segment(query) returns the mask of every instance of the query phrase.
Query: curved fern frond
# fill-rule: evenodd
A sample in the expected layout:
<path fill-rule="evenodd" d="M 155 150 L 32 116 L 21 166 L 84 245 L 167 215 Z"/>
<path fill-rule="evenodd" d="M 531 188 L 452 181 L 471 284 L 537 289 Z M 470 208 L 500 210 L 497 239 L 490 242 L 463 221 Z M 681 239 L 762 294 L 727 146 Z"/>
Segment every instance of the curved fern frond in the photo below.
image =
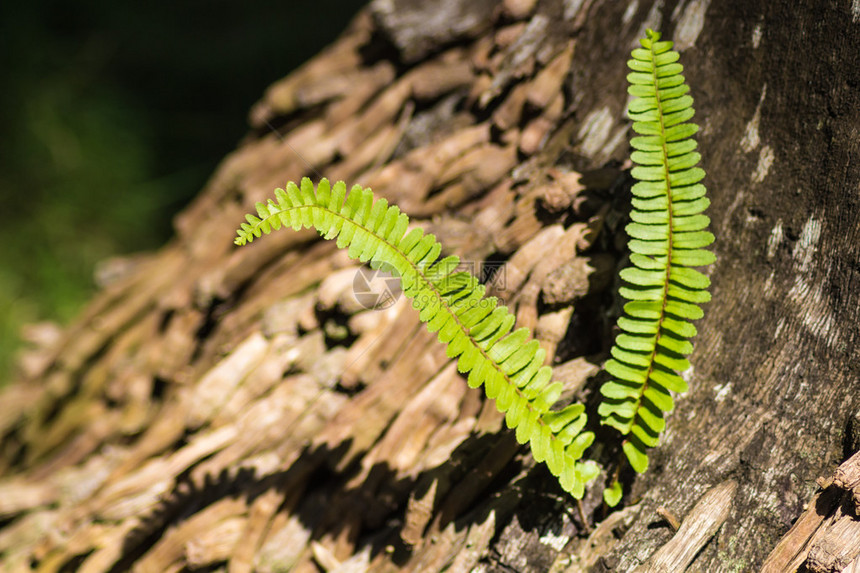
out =
<path fill-rule="evenodd" d="M 627 227 L 632 266 L 620 271 L 624 284 L 619 293 L 628 300 L 618 324 L 621 329 L 604 369 L 613 377 L 600 388 L 604 399 L 598 410 L 604 424 L 612 426 L 627 436 L 622 447 L 632 467 L 641 474 L 648 467 L 647 448 L 656 446 L 665 424 L 663 413 L 673 410 L 672 392 L 685 392 L 688 384 L 677 374 L 691 366 L 685 357 L 693 351 L 689 339 L 697 334 L 691 321 L 704 315 L 698 304 L 710 301 L 709 278 L 694 268 L 715 262 L 714 253 L 704 249 L 714 241 L 714 236 L 705 230 L 710 221 L 702 212 L 710 205 L 701 182 L 706 173 L 697 166 L 700 159 L 696 141 L 690 138 L 698 131 L 698 125 L 689 122 L 694 112 L 677 51 L 672 50 L 672 42 L 660 41 L 660 34 L 648 29 L 646 38 L 640 41 L 642 48 L 634 49 L 628 64 L 632 71 L 628 76 L 630 94 L 637 97 L 628 105 L 634 131 L 640 136 L 631 138 L 634 179 L 631 222 Z"/>
<path fill-rule="evenodd" d="M 293 183 L 275 191 L 276 200 L 256 204 L 257 215 L 247 215 L 234 242 L 240 246 L 283 226 L 297 230 L 313 226 L 325 239 L 336 239 L 338 247 L 348 249 L 349 256 L 378 268 L 384 263 L 394 269 L 400 278 L 404 294 L 409 297 L 429 331 L 436 332 L 449 357 L 458 359 L 458 371 L 468 374 L 468 386 L 477 388 L 483 385 L 486 394 L 504 414 L 507 426 L 515 430 L 519 443 L 529 443 L 535 459 L 545 463 L 564 489 L 578 499 L 583 496 L 585 482 L 595 476 L 593 465 L 579 461 L 584 451 L 593 441 L 593 432 L 582 432 L 587 419 L 583 404 L 574 404 L 559 410 L 550 410 L 562 391 L 560 382 L 551 383 L 552 369 L 543 365 L 545 352 L 524 327 L 513 331 L 515 317 L 493 297 L 485 297 L 485 288 L 471 273 L 456 271 L 460 260 L 455 256 L 440 258 L 441 246 L 432 235 L 417 228 L 407 232 L 408 216 L 382 198 L 375 199 L 370 189 L 354 186 L 347 196 L 345 183 L 339 182 L 333 186 L 324 178 L 315 189 L 309 178 L 304 178 L 299 187 Z"/>

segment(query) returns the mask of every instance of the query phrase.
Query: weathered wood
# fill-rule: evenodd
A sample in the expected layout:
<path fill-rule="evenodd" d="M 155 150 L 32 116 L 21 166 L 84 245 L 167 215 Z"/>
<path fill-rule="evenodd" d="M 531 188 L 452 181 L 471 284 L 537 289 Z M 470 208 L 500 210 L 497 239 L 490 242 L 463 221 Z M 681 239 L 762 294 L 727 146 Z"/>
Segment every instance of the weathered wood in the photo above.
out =
<path fill-rule="evenodd" d="M 838 487 L 852 494 L 855 511 L 860 516 L 860 449 L 852 457 L 838 467 L 833 477 L 833 484 Z"/>
<path fill-rule="evenodd" d="M 711 489 L 699 500 L 680 525 L 672 539 L 660 548 L 642 565 L 635 569 L 633 573 L 681 573 L 685 571 L 698 553 L 723 524 L 731 512 L 733 499 L 737 491 L 738 485 L 737 481 L 729 480 Z"/>
<path fill-rule="evenodd" d="M 860 521 L 854 515 L 842 515 L 829 526 L 827 535 L 813 544 L 806 562 L 806 568 L 815 573 L 828 573 L 833 572 L 838 573 L 848 568 L 851 563 L 860 555 Z"/>
<path fill-rule="evenodd" d="M 340 39 L 297 71 L 270 87 L 250 113 L 251 133 L 223 162 L 194 202 L 175 219 L 176 237 L 160 251 L 104 267 L 102 290 L 72 326 L 34 328 L 19 379 L 0 395 L 0 563 L 8 571 L 226 570 L 231 571 L 633 571 L 681 554 L 669 567 L 709 572 L 856 568 L 857 457 L 834 469 L 860 447 L 860 330 L 860 211 L 857 203 L 860 108 L 860 18 L 847 1 L 826 6 L 733 0 L 646 2 L 504 0 L 497 2 L 378 0 L 356 18 Z M 591 454 L 605 471 L 578 508 L 515 441 L 493 405 L 471 390 L 403 298 L 379 312 L 367 309 L 353 294 L 355 264 L 311 232 L 281 232 L 243 249 L 232 246 L 233 232 L 245 213 L 285 181 L 313 173 L 367 185 L 400 207 L 475 270 L 503 263 L 488 288 L 514 308 L 520 323 L 533 327 L 569 398 L 583 399 L 593 407 L 619 301 L 612 295 L 624 252 L 628 176 L 625 65 L 631 46 L 649 25 L 677 42 L 696 104 L 718 261 L 711 273 L 713 298 L 700 324 L 687 395 L 680 397 L 646 475 L 620 474 L 627 492 L 620 510 L 606 514 L 599 490 L 619 457 L 613 435 L 602 428 Z M 738 488 L 699 530 L 695 506 L 733 484 Z M 686 518 L 676 534 L 656 511 L 661 507 Z M 692 529 L 701 533 L 683 551 L 673 552 Z M 815 477 L 834 474 L 816 496 Z"/>
<path fill-rule="evenodd" d="M 785 571 L 796 571 L 802 567 L 817 573 L 834 572 L 839 573 L 844 571 L 850 573 L 853 568 L 860 567 L 860 515 L 857 511 L 857 489 L 860 484 L 860 452 L 857 452 L 838 467 L 832 476 L 817 480 L 823 490 L 814 497 L 806 510 L 768 557 L 762 569 L 762 573 L 775 573 Z"/>

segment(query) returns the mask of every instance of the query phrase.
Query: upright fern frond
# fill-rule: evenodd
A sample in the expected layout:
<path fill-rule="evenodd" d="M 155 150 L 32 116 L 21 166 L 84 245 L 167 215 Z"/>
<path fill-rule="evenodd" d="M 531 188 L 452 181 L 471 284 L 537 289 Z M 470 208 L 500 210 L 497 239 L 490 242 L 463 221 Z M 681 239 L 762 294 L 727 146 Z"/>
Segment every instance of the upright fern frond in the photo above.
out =
<path fill-rule="evenodd" d="M 545 352 L 525 327 L 512 332 L 515 317 L 493 297 L 484 297 L 485 287 L 470 273 L 458 271 L 459 259 L 455 256 L 440 258 L 441 246 L 434 237 L 417 228 L 407 233 L 408 216 L 382 198 L 375 200 L 371 190 L 355 185 L 346 197 L 346 185 L 341 181 L 332 186 L 323 178 L 315 190 L 309 179 L 304 178 L 298 187 L 293 183 L 275 191 L 277 201 L 256 204 L 257 215 L 247 215 L 235 241 L 240 246 L 285 225 L 296 230 L 313 227 L 326 239 L 337 239 L 338 248 L 347 248 L 350 257 L 370 264 L 375 269 L 386 263 L 399 274 L 404 294 L 410 298 L 429 331 L 436 332 L 449 357 L 458 359 L 458 371 L 468 374 L 468 384 L 475 389 L 483 385 L 487 395 L 505 415 L 506 426 L 516 430 L 516 439 L 521 443 L 529 442 L 535 459 L 545 463 L 564 489 L 578 499 L 583 496 L 585 483 L 596 476 L 596 465 L 578 461 L 595 436 L 583 430 L 587 419 L 582 404 L 574 404 L 559 410 L 550 410 L 562 391 L 560 382 L 551 383 L 552 370 L 543 364 Z"/>
<path fill-rule="evenodd" d="M 649 464 L 645 449 L 657 445 L 665 423 L 663 413 L 673 410 L 672 392 L 685 392 L 688 384 L 676 373 L 690 368 L 687 357 L 693 349 L 689 339 L 696 335 L 696 327 L 689 321 L 703 317 L 699 304 L 710 301 L 708 277 L 693 268 L 715 262 L 714 253 L 703 249 L 714 241 L 714 236 L 705 230 L 710 221 L 703 212 L 709 204 L 702 181 L 706 173 L 696 166 L 700 159 L 696 141 L 691 138 L 698 130 L 698 125 L 687 122 L 695 115 L 677 52 L 672 50 L 672 42 L 661 42 L 659 34 L 649 29 L 640 49 L 633 49 L 628 65 L 633 70 L 628 76 L 630 94 L 637 97 L 628 105 L 634 131 L 640 136 L 632 138 L 634 168 L 631 173 L 638 181 L 633 187 L 631 222 L 627 227 L 632 266 L 620 271 L 625 284 L 619 293 L 628 300 L 618 324 L 622 332 L 618 336 L 604 369 L 613 377 L 600 388 L 604 399 L 598 410 L 604 424 L 612 426 L 626 436 L 622 448 L 634 470 L 643 473 Z"/>

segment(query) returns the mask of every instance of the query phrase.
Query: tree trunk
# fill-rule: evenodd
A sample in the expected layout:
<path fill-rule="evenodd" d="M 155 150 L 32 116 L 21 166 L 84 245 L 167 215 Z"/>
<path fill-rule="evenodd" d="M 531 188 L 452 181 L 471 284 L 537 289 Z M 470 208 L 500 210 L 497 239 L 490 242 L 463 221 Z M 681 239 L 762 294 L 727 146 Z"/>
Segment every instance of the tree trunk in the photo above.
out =
<path fill-rule="evenodd" d="M 21 379 L 0 394 L 0 557 L 8 571 L 386 571 L 750 571 L 759 569 L 822 485 L 824 489 L 768 563 L 769 570 L 840 571 L 856 558 L 857 509 L 850 502 L 860 471 L 847 463 L 837 477 L 817 484 L 860 447 L 860 328 L 860 162 L 860 9 L 857 2 L 812 2 L 534 0 L 417 2 L 412 0 L 375 0 L 332 47 L 268 90 L 251 115 L 252 131 L 176 223 L 176 238 L 161 251 L 114 266 L 106 285 L 77 322 L 60 333 L 44 325 L 29 330 L 35 346 L 21 361 Z M 619 511 L 603 508 L 598 483 L 579 507 L 512 437 L 492 403 L 470 389 L 402 296 L 384 310 L 367 310 L 367 298 L 355 297 L 357 265 L 311 232 L 282 231 L 241 250 L 231 240 L 244 214 L 286 181 L 309 175 L 371 186 L 486 276 L 493 290 L 542 341 L 567 392 L 593 405 L 619 304 L 614 283 L 624 260 L 624 219 L 628 193 L 625 61 L 647 26 L 677 43 L 695 99 L 718 258 L 711 272 L 713 299 L 700 323 L 687 395 L 680 397 L 646 475 L 621 474 L 627 492 Z M 620 456 L 614 435 L 597 427 L 599 444 L 586 454 L 611 471 Z"/>

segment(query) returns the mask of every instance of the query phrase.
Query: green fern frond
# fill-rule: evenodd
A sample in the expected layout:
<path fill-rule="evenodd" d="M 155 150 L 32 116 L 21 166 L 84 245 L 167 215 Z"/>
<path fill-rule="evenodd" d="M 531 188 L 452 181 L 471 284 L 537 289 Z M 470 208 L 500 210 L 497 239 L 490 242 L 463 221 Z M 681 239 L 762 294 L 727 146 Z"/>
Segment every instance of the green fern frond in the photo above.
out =
<path fill-rule="evenodd" d="M 550 410 L 562 391 L 560 382 L 551 383 L 552 369 L 543 365 L 545 352 L 525 328 L 512 331 L 515 317 L 493 297 L 485 297 L 485 288 L 472 274 L 456 271 L 459 261 L 455 255 L 439 259 L 442 247 L 433 236 L 417 228 L 407 232 L 409 217 L 383 199 L 375 199 L 370 189 L 355 185 L 347 196 L 345 183 L 339 182 L 332 186 L 323 178 L 315 190 L 309 179 L 304 178 L 299 186 L 289 182 L 285 190 L 276 189 L 276 200 L 256 204 L 257 215 L 247 215 L 234 242 L 240 246 L 283 226 L 297 230 L 312 226 L 326 239 L 336 239 L 338 247 L 347 249 L 350 257 L 370 264 L 375 269 L 386 263 L 399 274 L 404 294 L 411 298 L 421 320 L 446 348 L 447 356 L 458 359 L 458 371 L 468 374 L 468 386 L 477 388 L 483 385 L 487 396 L 493 399 L 520 443 L 529 443 L 536 461 L 545 463 L 564 489 L 578 499 L 583 496 L 585 483 L 595 476 L 595 465 L 579 461 L 584 451 L 593 442 L 593 432 L 582 432 L 587 420 L 583 404 L 574 404 L 557 411 Z"/>
<path fill-rule="evenodd" d="M 694 114 L 678 53 L 672 50 L 672 42 L 660 41 L 660 34 L 648 29 L 646 38 L 640 41 L 642 48 L 634 49 L 628 64 L 632 71 L 628 76 L 630 94 L 637 97 L 628 105 L 634 131 L 640 135 L 631 139 L 634 179 L 631 222 L 627 227 L 632 266 L 621 271 L 624 284 L 619 293 L 629 300 L 618 323 L 620 332 L 604 369 L 613 377 L 600 388 L 604 399 L 598 410 L 604 424 L 614 427 L 627 436 L 622 447 L 634 471 L 644 472 L 648 464 L 646 449 L 657 445 L 665 423 L 663 413 L 673 410 L 672 392 L 685 392 L 688 384 L 676 373 L 690 368 L 686 356 L 692 352 L 691 338 L 697 334 L 692 321 L 704 315 L 698 304 L 710 301 L 709 278 L 694 268 L 714 263 L 713 252 L 703 249 L 714 241 L 714 236 L 706 230 L 710 219 L 702 213 L 709 204 L 702 181 L 706 173 L 697 166 L 700 159 L 696 141 L 690 138 L 698 131 L 698 125 L 689 122 Z"/>

